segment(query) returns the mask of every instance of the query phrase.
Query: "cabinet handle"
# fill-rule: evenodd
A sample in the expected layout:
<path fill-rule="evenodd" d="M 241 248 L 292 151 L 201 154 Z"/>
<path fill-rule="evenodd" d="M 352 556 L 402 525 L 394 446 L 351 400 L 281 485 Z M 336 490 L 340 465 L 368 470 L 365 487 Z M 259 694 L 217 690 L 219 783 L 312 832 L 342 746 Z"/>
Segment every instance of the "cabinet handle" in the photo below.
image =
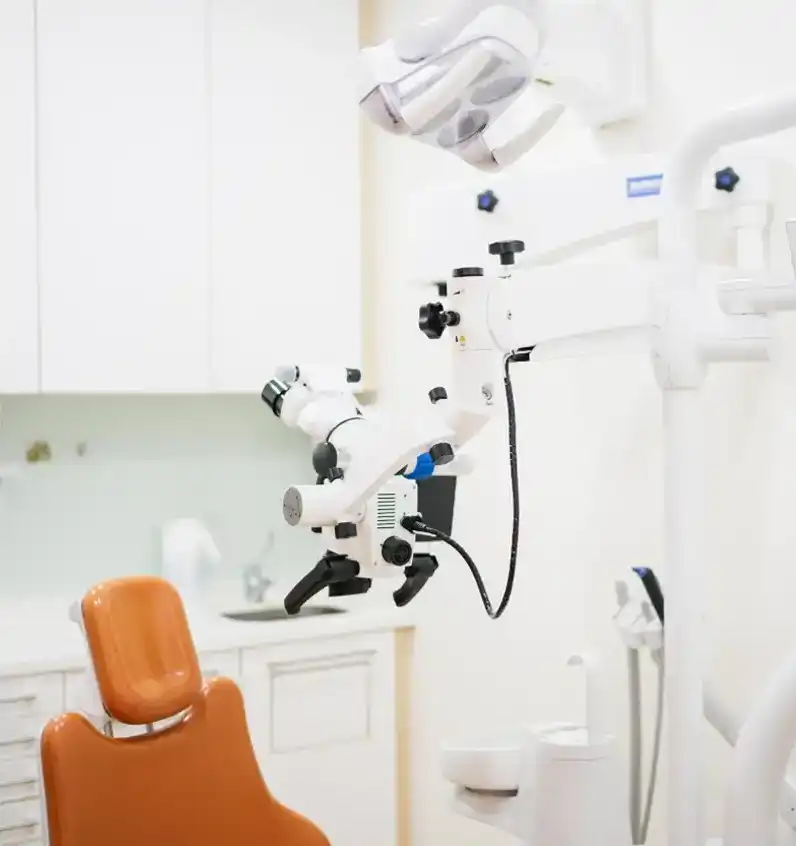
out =
<path fill-rule="evenodd" d="M 0 781 L 0 789 L 5 788 L 13 787 L 30 784 L 37 784 L 38 780 L 37 778 L 23 778 L 21 779 L 12 779 L 4 781 Z"/>
<path fill-rule="evenodd" d="M 278 676 L 316 672 L 355 667 L 370 666 L 376 653 L 375 649 L 374 650 L 324 656 L 316 658 L 300 659 L 273 663 L 269 665 L 269 672 L 272 679 Z"/>
<path fill-rule="evenodd" d="M 0 826 L 0 834 L 18 831 L 21 831 L 37 827 L 39 824 L 39 820 L 27 820 L 14 824 Z"/>
<path fill-rule="evenodd" d="M 40 796 L 36 791 L 32 793 L 27 794 L 11 799 L 0 799 L 0 806 L 7 806 L 23 802 L 39 800 Z"/>
<path fill-rule="evenodd" d="M 28 744 L 36 742 L 36 738 L 32 736 L 22 736 L 20 737 L 0 738 L 0 747 L 12 746 L 22 744 Z"/>

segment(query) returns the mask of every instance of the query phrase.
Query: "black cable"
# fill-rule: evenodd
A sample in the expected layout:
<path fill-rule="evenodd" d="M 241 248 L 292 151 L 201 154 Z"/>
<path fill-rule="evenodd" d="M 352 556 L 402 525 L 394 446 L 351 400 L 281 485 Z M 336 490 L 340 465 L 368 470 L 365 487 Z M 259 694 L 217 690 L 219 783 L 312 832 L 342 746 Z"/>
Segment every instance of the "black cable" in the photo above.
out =
<path fill-rule="evenodd" d="M 533 347 L 510 352 L 504 356 L 504 385 L 507 407 L 509 458 L 512 498 L 512 524 L 511 547 L 507 578 L 502 598 L 496 611 L 493 607 L 478 567 L 464 548 L 444 532 L 428 525 L 417 518 L 409 518 L 406 526 L 410 531 L 423 533 L 431 535 L 451 546 L 463 559 L 467 565 L 477 586 L 484 609 L 491 619 L 499 619 L 507 608 L 511 599 L 515 580 L 520 530 L 520 501 L 515 404 L 510 372 L 510 363 L 529 361 Z"/>

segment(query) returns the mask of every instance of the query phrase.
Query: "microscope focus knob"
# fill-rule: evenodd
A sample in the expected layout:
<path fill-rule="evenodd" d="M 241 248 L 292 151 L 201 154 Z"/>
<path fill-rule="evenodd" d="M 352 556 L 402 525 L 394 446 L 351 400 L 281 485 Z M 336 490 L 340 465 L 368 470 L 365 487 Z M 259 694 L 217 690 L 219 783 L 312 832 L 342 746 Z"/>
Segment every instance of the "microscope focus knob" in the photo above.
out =
<path fill-rule="evenodd" d="M 718 171 L 714 174 L 715 180 L 715 187 L 717 190 L 724 191 L 729 193 L 733 192 L 735 188 L 740 181 L 740 177 L 731 166 Z"/>
<path fill-rule="evenodd" d="M 429 448 L 429 454 L 435 466 L 441 466 L 449 463 L 453 460 L 455 456 L 453 448 L 449 443 L 444 442 L 440 442 Z"/>
<path fill-rule="evenodd" d="M 515 262 L 515 254 L 524 252 L 525 248 L 524 242 L 517 240 L 511 240 L 513 241 L 494 242 L 489 245 L 489 253 L 499 257 L 501 266 L 513 265 Z"/>
<path fill-rule="evenodd" d="M 394 535 L 387 538 L 383 543 L 381 549 L 383 559 L 388 563 L 397 566 L 406 566 L 412 560 L 412 546 L 405 540 Z"/>
<path fill-rule="evenodd" d="M 441 303 L 427 303 L 419 307 L 418 320 L 418 325 L 421 331 L 430 339 L 440 339 L 445 328 L 442 318 L 444 308 Z"/>
<path fill-rule="evenodd" d="M 331 442 L 324 441 L 319 443 L 313 448 L 312 459 L 313 467 L 316 473 L 321 476 L 325 476 L 332 468 L 337 466 L 338 455 L 335 447 Z"/>

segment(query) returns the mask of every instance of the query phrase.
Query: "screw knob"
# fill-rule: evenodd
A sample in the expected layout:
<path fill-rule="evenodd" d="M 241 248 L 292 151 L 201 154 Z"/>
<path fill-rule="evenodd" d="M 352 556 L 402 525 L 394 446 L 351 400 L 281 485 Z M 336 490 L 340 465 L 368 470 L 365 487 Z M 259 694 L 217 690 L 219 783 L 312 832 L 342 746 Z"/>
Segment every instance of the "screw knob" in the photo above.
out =
<path fill-rule="evenodd" d="M 524 242 L 517 240 L 511 240 L 513 241 L 494 242 L 489 245 L 489 254 L 498 256 L 502 266 L 513 265 L 515 262 L 515 254 L 524 252 L 525 248 Z"/>
<path fill-rule="evenodd" d="M 479 211 L 483 211 L 491 214 L 495 209 L 499 202 L 498 198 L 491 189 L 482 192 L 477 195 L 477 207 Z"/>
<path fill-rule="evenodd" d="M 727 167 L 715 173 L 715 187 L 717 190 L 724 191 L 729 193 L 733 192 L 735 188 L 740 181 L 740 176 L 736 173 L 732 167 Z"/>
<path fill-rule="evenodd" d="M 443 400 L 448 398 L 447 392 L 445 388 L 441 386 L 438 386 L 431 389 L 428 393 L 429 398 L 432 404 L 436 404 L 438 401 Z"/>

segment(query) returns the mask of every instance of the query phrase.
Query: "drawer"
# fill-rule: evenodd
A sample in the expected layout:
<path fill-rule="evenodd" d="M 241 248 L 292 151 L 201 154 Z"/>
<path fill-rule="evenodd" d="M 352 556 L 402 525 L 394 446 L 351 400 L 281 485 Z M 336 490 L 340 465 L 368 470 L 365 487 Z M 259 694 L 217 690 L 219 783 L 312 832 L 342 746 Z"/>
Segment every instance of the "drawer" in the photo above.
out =
<path fill-rule="evenodd" d="M 271 709 L 270 752 L 278 754 L 334 745 L 355 743 L 368 740 L 371 734 L 372 674 L 375 652 L 363 650 L 323 657 L 273 662 L 268 665 Z"/>
<path fill-rule="evenodd" d="M 35 759 L 39 752 L 39 746 L 41 731 L 48 720 L 43 717 L 32 718 L 7 726 L 3 726 L 0 736 L 0 764 L 8 762 L 13 766 L 17 765 L 19 760 L 30 757 Z"/>
<path fill-rule="evenodd" d="M 48 719 L 61 713 L 64 703 L 64 684 L 62 674 L 48 674 L 36 676 L 10 677 L 0 678 L 0 734 L 5 735 L 9 734 L 8 728 L 21 721 L 36 717 Z M 12 736 L 19 734 L 19 728 L 10 728 Z"/>
<path fill-rule="evenodd" d="M 18 825 L 4 826 L 0 825 L 0 846 L 39 846 L 44 843 L 44 830 L 39 819 L 32 819 Z"/>
<path fill-rule="evenodd" d="M 20 782 L 39 782 L 38 746 L 37 742 L 36 754 L 12 758 L 0 759 L 0 801 L 2 801 L 3 788 L 7 785 L 14 785 Z"/>
<path fill-rule="evenodd" d="M 26 839 L 42 838 L 42 813 L 41 802 L 38 797 L 0 805 L 0 846 Z"/>
<path fill-rule="evenodd" d="M 31 800 L 39 801 L 40 795 L 40 781 L 37 773 L 31 775 L 21 771 L 19 767 L 16 774 L 0 783 L 0 806 L 24 802 Z"/>

